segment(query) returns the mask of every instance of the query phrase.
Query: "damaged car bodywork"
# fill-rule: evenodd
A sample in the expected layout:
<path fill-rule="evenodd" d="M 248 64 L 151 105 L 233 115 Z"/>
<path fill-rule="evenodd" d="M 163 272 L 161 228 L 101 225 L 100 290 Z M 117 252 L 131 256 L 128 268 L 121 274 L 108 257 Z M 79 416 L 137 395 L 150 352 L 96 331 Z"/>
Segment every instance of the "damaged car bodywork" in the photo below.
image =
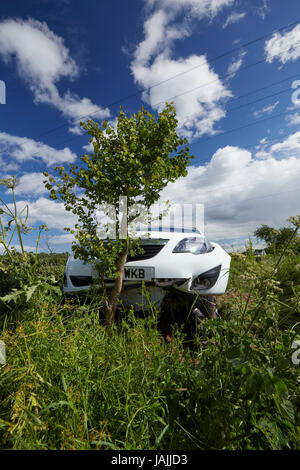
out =
<path fill-rule="evenodd" d="M 225 292 L 228 281 L 231 256 L 216 243 L 209 242 L 198 229 L 183 230 L 174 228 L 169 230 L 161 229 L 152 230 L 147 237 L 141 232 L 140 244 L 143 253 L 138 253 L 133 256 L 128 255 L 123 274 L 123 290 L 119 301 L 126 307 L 133 305 L 136 310 L 143 310 L 150 302 L 160 309 L 164 302 L 180 304 L 193 305 L 195 314 L 202 314 L 201 299 L 216 306 L 212 299 Z M 97 272 L 94 266 L 70 256 L 67 262 L 65 273 L 63 291 L 67 294 L 88 290 L 94 279 L 97 283 Z M 109 288 L 113 286 L 113 281 L 106 278 L 104 287 Z M 146 286 L 147 296 L 145 290 L 141 287 Z"/>

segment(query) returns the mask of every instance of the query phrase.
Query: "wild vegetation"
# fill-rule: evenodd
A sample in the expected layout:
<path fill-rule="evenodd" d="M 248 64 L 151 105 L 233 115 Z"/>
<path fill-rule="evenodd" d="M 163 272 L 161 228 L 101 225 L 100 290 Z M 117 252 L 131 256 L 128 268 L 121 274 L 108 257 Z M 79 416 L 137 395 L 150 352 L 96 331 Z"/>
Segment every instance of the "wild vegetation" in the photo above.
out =
<path fill-rule="evenodd" d="M 228 291 L 219 301 L 219 317 L 195 322 L 190 312 L 182 310 L 182 321 L 174 325 L 170 341 L 166 341 L 160 330 L 160 313 L 150 303 L 143 315 L 137 316 L 132 308 L 122 312 L 117 322 L 113 323 L 116 297 L 110 298 L 93 288 L 86 296 L 64 298 L 61 287 L 67 254 L 39 254 L 39 244 L 46 226 L 38 227 L 35 252 L 27 253 L 23 239 L 32 229 L 27 225 L 29 209 L 27 205 L 19 210 L 15 195 L 16 179 L 12 177 L 1 181 L 12 193 L 12 204 L 1 201 L 0 216 L 0 311 L 0 351 L 6 346 L 6 364 L 0 364 L 0 449 L 150 449 L 160 450 L 219 449 L 300 449 L 300 345 L 300 268 L 299 236 L 300 216 L 289 218 L 290 226 L 277 230 L 263 225 L 254 233 L 268 244 L 267 255 L 256 257 L 250 240 L 246 254 L 233 253 Z M 149 190 L 145 205 L 155 202 L 162 186 L 184 173 L 189 156 L 187 147 L 172 164 L 168 159 L 168 152 L 186 143 L 175 136 L 176 122 L 173 107 L 162 113 L 158 124 L 144 110 L 139 114 L 136 123 L 119 116 L 120 135 L 129 135 L 129 147 L 124 143 L 124 155 L 137 171 L 143 162 L 130 153 L 130 145 L 135 145 L 141 130 L 141 143 L 148 135 L 149 128 L 162 135 L 161 130 L 169 126 L 170 138 L 164 160 L 158 160 L 155 172 L 141 173 L 132 197 L 142 196 Z M 97 145 L 101 141 L 104 147 L 121 143 L 110 129 L 113 139 L 107 138 L 91 122 L 88 130 L 96 140 L 93 154 L 83 160 L 87 166 L 80 175 L 74 167 L 73 178 L 60 168 L 60 175 L 66 184 L 53 188 L 54 180 L 47 183 L 55 200 L 58 196 L 81 213 L 86 230 L 77 233 L 78 249 L 84 257 L 101 256 L 91 216 L 94 203 L 72 192 L 82 173 L 91 194 L 94 190 L 96 169 L 101 180 L 114 163 L 104 154 L 100 155 Z M 118 264 L 124 243 L 120 241 L 114 253 L 116 281 L 119 279 L 124 259 Z M 157 181 L 148 181 L 149 174 L 157 174 Z M 194 338 L 184 335 L 188 325 Z M 109 193 L 113 203 L 114 192 L 111 186 Z M 104 257 L 110 266 L 108 251 Z M 85 252 L 89 246 L 97 251 Z M 17 239 L 18 250 L 12 247 Z M 113 148 L 107 152 L 114 156 Z"/>
<path fill-rule="evenodd" d="M 65 228 L 76 236 L 73 250 L 76 256 L 86 262 L 101 258 L 101 264 L 94 265 L 102 281 L 103 299 L 107 327 L 109 330 L 114 320 L 115 314 L 122 289 L 123 277 L 123 269 L 129 252 L 133 253 L 139 246 L 137 237 L 134 243 L 130 242 L 129 229 L 136 220 L 149 223 L 152 218 L 150 208 L 159 201 L 161 192 L 166 185 L 187 174 L 187 166 L 193 157 L 189 154 L 188 141 L 177 134 L 176 108 L 168 102 L 157 117 L 143 108 L 129 118 L 121 107 L 117 122 L 116 129 L 105 120 L 100 124 L 90 119 L 80 124 L 88 136 L 93 151 L 82 156 L 78 165 L 69 164 L 67 170 L 63 167 L 56 167 L 57 175 L 56 179 L 45 172 L 45 186 L 50 192 L 50 197 L 63 203 L 67 211 L 72 211 L 79 221 L 74 228 Z M 113 288 L 106 292 L 104 276 L 114 279 Z"/>
<path fill-rule="evenodd" d="M 259 258 L 255 256 L 250 244 L 247 254 L 233 253 L 229 288 L 220 300 L 219 319 L 207 319 L 198 324 L 193 342 L 187 344 L 180 325 L 174 325 L 172 339 L 169 343 L 162 339 L 158 326 L 159 312 L 150 307 L 143 317 L 136 317 L 132 309 L 123 313 L 119 321 L 112 326 L 112 336 L 99 321 L 99 295 L 88 298 L 62 298 L 61 288 L 66 255 L 18 253 L 8 247 L 1 259 L 0 269 L 1 287 L 0 339 L 6 344 L 7 362 L 0 369 L 0 447 L 4 449 L 168 449 L 300 449 L 300 433 L 300 363 L 291 359 L 299 357 L 291 347 L 300 336 L 300 256 L 293 244 L 300 224 L 300 217 L 292 218 L 293 234 L 288 243 Z"/>

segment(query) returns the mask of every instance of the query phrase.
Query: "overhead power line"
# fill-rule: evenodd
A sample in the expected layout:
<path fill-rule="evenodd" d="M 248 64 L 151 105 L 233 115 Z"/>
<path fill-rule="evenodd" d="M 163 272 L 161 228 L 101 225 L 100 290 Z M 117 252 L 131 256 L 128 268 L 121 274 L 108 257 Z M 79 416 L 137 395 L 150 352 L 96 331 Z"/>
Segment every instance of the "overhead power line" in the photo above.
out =
<path fill-rule="evenodd" d="M 110 107 L 128 100 L 129 99 L 135 97 L 156 87 L 190 72 L 206 64 L 210 64 L 233 53 L 243 49 L 252 45 L 271 36 L 276 33 L 280 32 L 284 30 L 292 27 L 300 23 L 300 20 L 287 24 L 281 27 L 270 32 L 255 38 L 239 46 L 214 57 L 211 60 L 207 61 L 206 60 L 199 64 L 180 73 L 174 75 L 153 85 L 116 100 L 108 104 L 104 105 L 104 107 Z M 37 135 L 32 137 L 34 140 L 69 126 L 69 123 L 65 123 L 47 130 Z M 73 124 L 79 122 L 84 119 L 92 116 L 98 113 L 98 111 L 87 114 L 83 115 L 72 122 Z M 256 65 L 264 61 L 259 61 L 254 64 L 250 64 L 248 67 Z M 76 138 L 80 137 L 80 135 L 75 135 L 70 141 Z M 242 70 L 240 69 L 237 73 L 238 73 Z"/>
<path fill-rule="evenodd" d="M 237 127 L 209 137 L 207 139 L 203 140 L 200 142 L 198 142 L 202 144 L 208 140 L 222 136 L 226 134 L 232 133 L 236 131 L 242 130 L 253 125 L 258 124 L 265 121 L 274 119 L 281 116 L 289 114 L 294 114 L 290 111 L 286 111 L 286 112 L 281 113 L 262 119 L 253 121 L 243 126 Z M 77 135 L 55 144 L 56 145 L 62 145 L 81 136 Z M 41 152 L 37 152 L 37 153 L 32 154 L 32 156 L 39 156 Z M 286 135 L 292 135 L 295 133 L 293 132 L 288 134 Z M 252 145 L 253 146 L 258 145 L 257 143 Z M 197 142 L 198 139 L 193 142 L 193 143 Z M 243 146 L 243 148 L 247 148 L 247 146 Z M 294 112 L 296 115 L 297 113 L 298 112 Z M 281 138 L 283 137 L 282 135 Z M 271 138 L 270 141 L 272 140 Z"/>
<path fill-rule="evenodd" d="M 228 102 L 232 102 L 240 100 L 246 97 L 259 92 L 280 84 L 292 79 L 300 78 L 300 74 L 298 73 L 297 73 L 275 82 L 270 83 L 270 84 L 250 91 L 244 94 L 229 99 Z M 291 91 L 291 87 L 288 88 L 283 90 L 281 90 L 273 95 L 268 95 L 258 99 L 257 101 L 252 101 L 242 105 L 235 108 L 230 108 L 225 111 L 229 112 L 234 111 L 245 106 L 249 105 L 254 104 L 258 101 L 266 99 L 287 91 Z M 191 118 L 198 115 L 198 113 L 194 113 L 192 114 L 184 115 L 179 122 L 179 123 L 184 122 L 185 119 L 190 118 Z"/>
<path fill-rule="evenodd" d="M 248 69 L 265 62 L 268 60 L 266 59 L 262 59 L 260 60 L 252 63 L 246 66 L 240 68 L 235 74 L 231 73 L 227 73 L 213 80 L 200 85 L 191 89 L 185 91 L 181 93 L 168 98 L 161 101 L 152 105 L 152 107 L 156 107 L 163 103 L 168 102 L 175 99 L 197 90 L 203 88 L 219 81 L 225 78 L 227 78 L 243 71 L 248 70 Z M 295 43 L 297 44 L 297 46 L 293 48 L 296 49 L 300 48 L 300 43 Z M 286 51 L 289 49 L 287 47 Z"/>
<path fill-rule="evenodd" d="M 300 187 L 290 190 L 284 191 L 282 191 L 274 193 L 250 198 L 241 200 L 241 202 L 247 202 L 253 200 L 266 198 L 270 197 L 274 197 L 279 195 L 297 192 L 300 191 Z M 223 207 L 219 204 L 215 204 L 210 206 L 205 206 L 205 210 L 208 209 L 215 207 Z M 236 203 L 237 201 L 233 202 L 232 201 L 231 205 Z"/>
<path fill-rule="evenodd" d="M 75 135 L 75 136 L 68 138 L 63 141 L 59 143 L 54 144 L 59 145 L 67 143 L 72 141 L 80 137 L 82 137 L 82 135 Z M 241 128 L 239 128 L 228 131 L 226 131 L 223 133 L 208 137 L 208 138 L 203 141 L 204 142 L 212 138 L 217 137 L 226 133 L 233 132 L 234 130 L 238 130 Z M 266 59 L 264 59 L 249 65 L 244 68 L 245 69 L 266 61 Z M 244 95 L 239 96 L 238 98 L 233 98 L 236 99 L 240 99 L 254 92 L 249 92 Z M 271 84 L 271 85 L 266 86 L 259 89 L 257 91 L 268 88 L 274 85 L 275 84 Z M 278 82 L 274 82 L 278 84 L 289 79 L 286 78 Z M 180 95 L 177 95 L 177 97 L 192 91 L 194 90 L 190 90 L 186 92 L 184 92 Z M 294 78 L 299 75 L 297 74 L 294 75 L 289 78 Z M 204 86 L 208 85 L 213 82 L 207 82 L 209 83 L 202 85 Z M 243 70 L 241 68 L 237 73 L 238 73 Z M 300 44 L 296 47 L 300 48 Z M 64 123 L 63 127 L 67 126 Z M 38 155 L 39 154 L 34 154 L 34 156 Z M 251 104 L 253 103 L 249 103 L 249 105 Z M 274 118 L 276 117 L 278 116 L 274 116 Z M 189 117 L 189 114 L 188 116 L 185 117 Z M 251 125 L 253 124 L 248 124 Z"/>
<path fill-rule="evenodd" d="M 200 142 L 201 144 L 206 142 L 211 139 L 223 136 L 228 134 L 231 133 L 245 129 L 254 125 L 274 119 L 278 117 L 281 117 L 288 114 L 292 114 L 290 110 L 271 116 L 262 119 L 251 121 L 250 123 L 246 124 L 245 125 L 230 129 L 221 133 L 208 137 Z"/>
<path fill-rule="evenodd" d="M 280 32 L 291 27 L 295 26 L 300 23 L 300 20 L 287 24 L 281 27 L 245 43 L 237 47 L 232 49 L 212 58 L 211 60 L 207 61 L 206 60 L 199 64 L 180 73 L 174 75 L 153 85 L 133 93 L 123 98 L 118 99 L 104 106 L 105 107 L 110 107 L 137 96 L 165 83 L 170 81 L 203 66 L 208 63 L 209 64 L 234 53 L 271 36 L 276 33 Z M 94 115 L 98 112 L 94 112 L 92 113 L 86 114 L 75 120 L 73 123 L 80 122 L 81 120 Z M 47 131 L 47 134 L 68 126 L 70 124 L 63 124 Z M 42 133 L 33 139 L 37 138 L 46 134 Z M 251 66 L 257 65 L 262 61 L 259 61 Z"/>
<path fill-rule="evenodd" d="M 204 143 L 209 140 L 237 131 L 242 130 L 253 125 L 258 124 L 265 121 L 274 119 L 281 116 L 289 114 L 294 114 L 290 111 L 285 111 L 285 112 L 274 115 L 263 119 L 257 120 L 255 120 L 243 126 L 237 127 L 209 137 L 205 139 L 198 143 Z M 77 136 L 79 135 L 77 135 L 70 138 L 68 138 L 53 145 L 59 145 L 57 146 L 63 145 L 71 141 L 71 140 L 75 140 L 76 138 L 83 137 L 83 135 Z M 32 154 L 32 157 L 37 157 L 41 155 L 41 152 L 37 152 Z M 286 135 L 292 135 L 295 133 L 293 132 L 288 134 Z M 258 145 L 257 143 L 255 144 L 249 146 L 249 147 Z M 278 139 L 275 140 L 279 140 L 283 137 L 285 136 L 283 135 Z M 243 146 L 243 148 L 248 148 L 248 146 Z M 193 142 L 193 143 L 197 142 L 198 139 Z M 297 115 L 297 110 L 296 112 L 293 112 Z M 273 139 L 269 139 L 270 142 Z"/>

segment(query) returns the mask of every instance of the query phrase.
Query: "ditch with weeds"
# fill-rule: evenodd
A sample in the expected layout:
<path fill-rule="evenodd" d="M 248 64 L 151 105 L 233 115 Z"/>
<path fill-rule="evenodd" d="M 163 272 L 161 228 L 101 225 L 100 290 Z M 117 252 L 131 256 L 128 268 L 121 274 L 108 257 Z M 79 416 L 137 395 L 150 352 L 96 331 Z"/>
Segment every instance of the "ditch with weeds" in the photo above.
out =
<path fill-rule="evenodd" d="M 300 449 L 300 364 L 292 360 L 292 355 L 299 358 L 291 346 L 300 338 L 300 255 L 287 245 L 280 250 L 257 259 L 250 248 L 248 254 L 233 254 L 229 288 L 219 302 L 219 318 L 198 322 L 192 344 L 187 347 L 182 325 L 173 325 L 172 342 L 164 341 L 159 330 L 159 313 L 152 307 L 149 314 L 138 318 L 132 309 L 124 312 L 109 334 L 99 320 L 101 313 L 101 300 L 95 292 L 87 302 L 75 297 L 63 299 L 61 289 L 66 255 L 42 255 L 16 252 L 7 245 L 6 253 L 0 257 L 0 338 L 6 345 L 7 364 L 0 366 L 0 449 L 100 449 L 140 450 L 247 449 Z M 300 217 L 293 219 L 296 235 L 300 222 Z"/>

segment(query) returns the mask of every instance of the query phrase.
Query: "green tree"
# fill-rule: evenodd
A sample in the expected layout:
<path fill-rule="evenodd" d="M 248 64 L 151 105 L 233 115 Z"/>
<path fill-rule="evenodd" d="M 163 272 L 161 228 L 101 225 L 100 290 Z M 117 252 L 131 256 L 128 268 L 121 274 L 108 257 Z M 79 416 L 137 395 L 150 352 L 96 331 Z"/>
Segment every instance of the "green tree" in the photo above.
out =
<path fill-rule="evenodd" d="M 139 112 L 128 118 L 121 107 L 118 118 L 116 131 L 106 120 L 100 125 L 92 120 L 80 124 L 86 132 L 93 147 L 93 152 L 81 156 L 81 166 L 70 164 L 68 170 L 63 167 L 55 167 L 57 175 L 56 179 L 44 173 L 47 179 L 44 183 L 49 190 L 51 199 L 63 201 L 67 211 L 71 211 L 79 218 L 74 230 L 66 229 L 76 234 L 73 246 L 74 256 L 88 262 L 101 261 L 101 265 L 97 264 L 104 291 L 106 322 L 108 328 L 112 325 L 118 301 L 122 288 L 123 271 L 129 250 L 135 249 L 129 244 L 128 225 L 138 218 L 142 212 L 133 213 L 130 209 L 139 204 L 147 210 L 159 199 L 161 191 L 169 182 L 173 182 L 178 178 L 187 174 L 187 166 L 192 158 L 185 138 L 180 138 L 177 133 L 176 111 L 173 104 L 167 104 L 157 118 L 142 107 Z M 101 232 L 103 236 L 99 237 L 99 226 L 101 222 L 97 218 L 97 210 L 99 206 L 107 208 L 107 216 L 110 210 L 115 215 L 116 229 L 114 240 L 106 238 L 113 221 L 102 222 Z M 113 288 L 107 293 L 104 288 L 104 275 L 114 279 Z M 127 211 L 120 203 L 120 197 L 127 198 Z M 120 237 L 119 227 L 125 228 L 125 236 Z"/>
<path fill-rule="evenodd" d="M 263 240 L 269 246 L 273 245 L 275 243 L 277 235 L 278 235 L 278 230 L 275 230 L 274 228 L 267 225 L 263 224 L 254 232 L 254 236 L 259 239 Z"/>
<path fill-rule="evenodd" d="M 295 233 L 295 229 L 292 227 L 283 227 L 276 229 L 267 225 L 263 224 L 254 233 L 255 237 L 262 240 L 267 244 L 270 249 L 279 249 L 289 244 L 290 248 L 297 253 L 300 253 L 300 237 Z M 293 224 L 293 217 L 287 220 Z"/>

